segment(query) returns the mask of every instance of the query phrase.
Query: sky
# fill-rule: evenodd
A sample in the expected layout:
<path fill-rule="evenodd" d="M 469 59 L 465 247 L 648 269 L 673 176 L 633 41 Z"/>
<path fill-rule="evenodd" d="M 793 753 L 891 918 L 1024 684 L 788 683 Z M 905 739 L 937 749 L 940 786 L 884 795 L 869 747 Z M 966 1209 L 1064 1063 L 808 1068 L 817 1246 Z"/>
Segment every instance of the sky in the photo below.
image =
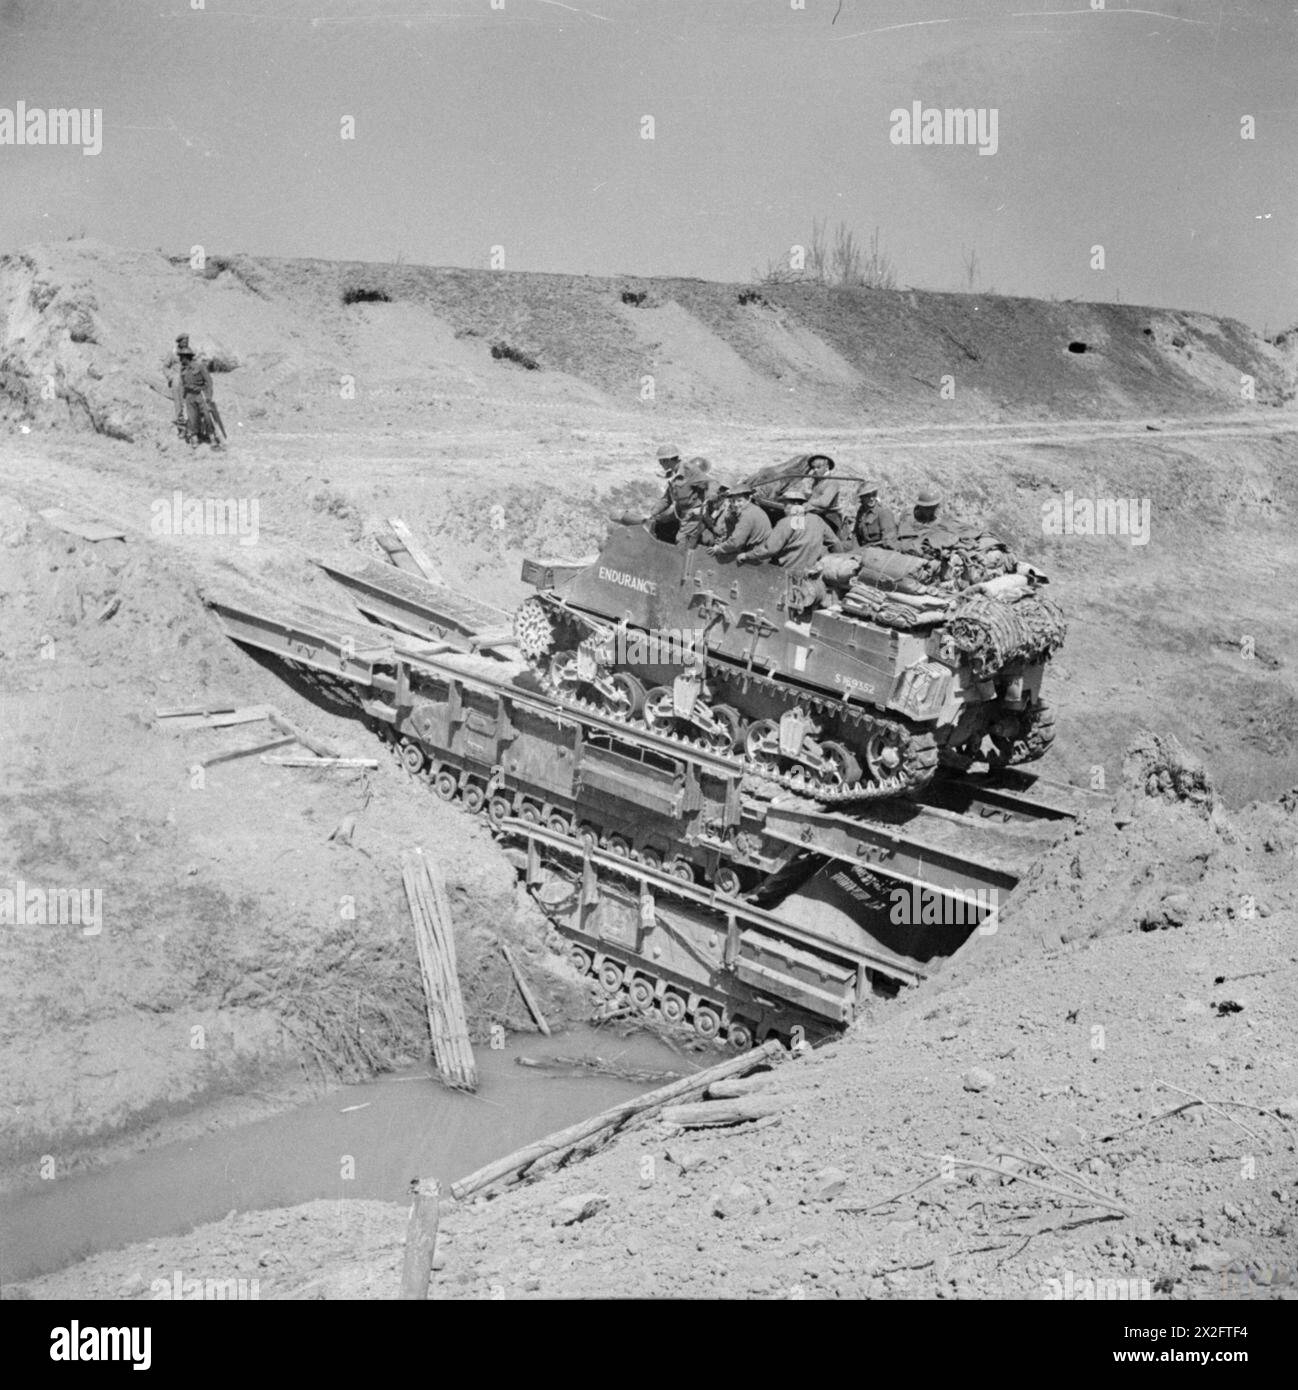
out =
<path fill-rule="evenodd" d="M 489 267 L 494 247 L 509 270 L 747 280 L 808 242 L 814 218 L 846 224 L 864 241 L 876 230 L 902 287 L 965 290 L 973 251 L 975 291 L 1172 306 L 1231 315 L 1272 334 L 1298 321 L 1298 8 L 1288 0 L 806 0 L 201 0 L 0 0 L 0 141 L 5 109 L 75 107 L 102 111 L 102 150 L 0 143 L 0 252 L 80 234 L 131 247 Z M 892 112 L 913 105 L 996 111 L 996 153 L 983 156 L 974 145 L 895 144 Z"/>

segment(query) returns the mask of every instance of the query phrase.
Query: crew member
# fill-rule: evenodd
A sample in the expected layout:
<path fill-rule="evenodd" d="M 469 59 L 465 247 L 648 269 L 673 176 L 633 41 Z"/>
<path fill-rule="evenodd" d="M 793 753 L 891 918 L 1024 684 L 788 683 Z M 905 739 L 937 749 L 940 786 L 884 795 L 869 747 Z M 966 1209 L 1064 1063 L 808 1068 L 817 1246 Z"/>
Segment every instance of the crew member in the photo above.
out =
<path fill-rule="evenodd" d="M 837 539 L 826 521 L 816 514 L 803 512 L 796 507 L 777 522 L 765 542 L 739 554 L 739 563 L 753 563 L 768 560 L 794 572 L 804 573 L 825 554 L 835 547 Z"/>
<path fill-rule="evenodd" d="M 879 484 L 869 480 L 862 488 L 858 509 L 853 527 L 853 537 L 858 547 L 875 546 L 895 549 L 898 539 L 898 526 L 895 516 L 889 507 L 879 501 Z"/>
<path fill-rule="evenodd" d="M 899 526 L 896 548 L 911 554 L 923 554 L 926 544 L 933 549 L 946 549 L 958 542 L 959 534 L 938 517 L 941 501 L 940 495 L 933 489 L 924 489 L 919 494 L 911 517 L 903 521 Z"/>
<path fill-rule="evenodd" d="M 748 484 L 730 489 L 724 494 L 722 516 L 719 520 L 724 537 L 708 548 L 710 554 L 718 558 L 730 557 L 763 545 L 771 534 L 772 524 L 765 510 L 753 501 L 754 487 Z"/>

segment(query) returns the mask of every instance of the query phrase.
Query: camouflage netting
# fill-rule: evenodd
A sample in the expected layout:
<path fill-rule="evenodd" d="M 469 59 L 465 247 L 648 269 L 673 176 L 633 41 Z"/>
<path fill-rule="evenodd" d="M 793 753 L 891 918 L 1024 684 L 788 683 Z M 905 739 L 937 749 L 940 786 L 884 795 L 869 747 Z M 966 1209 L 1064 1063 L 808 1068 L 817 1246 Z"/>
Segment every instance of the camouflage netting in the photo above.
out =
<path fill-rule="evenodd" d="M 979 679 L 988 679 L 1010 662 L 1020 660 L 1032 662 L 1045 659 L 1062 645 L 1067 630 L 1062 611 L 1058 605 L 1038 594 L 1029 595 L 1014 602 L 1007 602 L 978 593 L 966 599 L 947 621 L 947 629 L 957 649 L 969 656 L 974 674 Z"/>
<path fill-rule="evenodd" d="M 1118 821 L 1130 821 L 1134 816 L 1135 808 L 1143 797 L 1165 802 L 1185 804 L 1204 818 L 1211 818 L 1217 803 L 1215 788 L 1203 762 L 1189 753 L 1175 736 L 1155 734 L 1143 729 L 1125 751 L 1123 761 L 1123 786 L 1117 809 Z"/>

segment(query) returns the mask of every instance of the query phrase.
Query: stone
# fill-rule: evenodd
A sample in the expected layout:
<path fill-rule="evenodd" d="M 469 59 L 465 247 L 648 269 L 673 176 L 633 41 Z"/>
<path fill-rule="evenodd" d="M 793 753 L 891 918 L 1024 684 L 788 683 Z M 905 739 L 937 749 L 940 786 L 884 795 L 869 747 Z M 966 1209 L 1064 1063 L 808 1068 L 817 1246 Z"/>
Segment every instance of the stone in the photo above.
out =
<path fill-rule="evenodd" d="M 743 1183 L 736 1183 L 724 1191 L 714 1194 L 711 1204 L 711 1213 L 721 1219 L 732 1220 L 755 1214 L 762 1209 L 763 1201 L 755 1190 Z"/>
<path fill-rule="evenodd" d="M 963 1090 L 974 1092 L 981 1092 L 989 1089 L 995 1085 L 996 1078 L 991 1072 L 983 1068 L 975 1067 L 967 1071 L 962 1078 Z"/>
<path fill-rule="evenodd" d="M 1236 1257 L 1227 1251 L 1216 1247 L 1204 1246 L 1194 1253 L 1191 1263 L 1191 1269 L 1196 1271 L 1203 1270 L 1211 1272 L 1219 1272 L 1227 1268 Z"/>
<path fill-rule="evenodd" d="M 569 1226 L 588 1219 L 609 1205 L 609 1198 L 604 1194 L 596 1192 L 586 1192 L 565 1198 L 558 1203 L 552 1213 L 551 1224 L 558 1226 Z"/>
<path fill-rule="evenodd" d="M 818 1171 L 804 1187 L 803 1196 L 806 1201 L 812 1202 L 829 1200 L 841 1194 L 845 1187 L 848 1179 L 848 1174 L 841 1169 L 834 1167 L 827 1167 Z"/>

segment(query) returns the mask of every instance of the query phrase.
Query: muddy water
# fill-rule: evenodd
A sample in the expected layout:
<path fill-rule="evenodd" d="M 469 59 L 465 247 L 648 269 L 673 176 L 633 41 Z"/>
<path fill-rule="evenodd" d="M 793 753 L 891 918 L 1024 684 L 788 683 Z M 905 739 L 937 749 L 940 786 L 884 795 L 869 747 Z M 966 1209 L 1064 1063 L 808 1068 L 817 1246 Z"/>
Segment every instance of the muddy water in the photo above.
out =
<path fill-rule="evenodd" d="M 407 1182 L 414 1176 L 436 1176 L 444 1186 L 496 1158 L 664 1082 L 634 1083 L 595 1074 L 559 1075 L 517 1066 L 516 1057 L 597 1056 L 633 1069 L 687 1073 L 716 1059 L 685 1058 L 648 1036 L 623 1039 L 606 1032 L 574 1028 L 561 1037 L 508 1039 L 504 1050 L 476 1049 L 481 1088 L 475 1096 L 448 1091 L 422 1067 L 332 1092 L 318 1100 L 261 1121 L 163 1146 L 108 1167 L 11 1193 L 0 1199 L 0 1280 L 6 1283 L 53 1271 L 96 1252 L 185 1231 L 231 1212 L 285 1206 L 325 1197 L 407 1200 Z M 342 1177 L 349 1159 L 354 1178 Z"/>

